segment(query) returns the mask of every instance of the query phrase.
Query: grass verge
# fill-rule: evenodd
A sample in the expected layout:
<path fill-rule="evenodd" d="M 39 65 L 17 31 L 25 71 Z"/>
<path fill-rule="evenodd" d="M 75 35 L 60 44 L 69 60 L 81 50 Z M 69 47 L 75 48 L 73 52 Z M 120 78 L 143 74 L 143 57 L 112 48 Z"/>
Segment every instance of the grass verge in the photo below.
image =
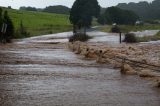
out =
<path fill-rule="evenodd" d="M 160 29 L 160 25 L 141 25 L 137 26 L 133 25 L 118 25 L 118 27 L 119 27 L 121 32 L 126 33 L 128 33 L 132 31 L 137 31 L 150 30 L 159 30 Z M 106 32 L 111 32 L 111 30 L 112 26 L 110 25 L 105 25 L 107 26 L 102 26 L 100 29 L 101 31 Z"/>
<path fill-rule="evenodd" d="M 152 36 L 148 36 L 140 37 L 136 37 L 137 41 L 138 42 L 142 42 L 155 41 L 160 40 L 160 30 L 156 35 Z"/>
<path fill-rule="evenodd" d="M 3 8 L 3 10 L 7 10 L 9 15 L 11 18 L 13 22 L 15 29 L 15 33 L 20 27 L 20 25 L 21 21 L 22 21 L 25 28 L 28 33 L 30 33 L 30 35 L 26 37 L 41 35 L 55 33 L 68 31 L 72 30 L 72 27 L 69 21 L 69 17 L 68 15 L 56 14 L 46 13 L 42 12 L 38 12 L 22 11 L 18 10 L 10 9 Z M 26 36 L 20 35 L 15 35 L 16 38 L 22 38 Z"/>

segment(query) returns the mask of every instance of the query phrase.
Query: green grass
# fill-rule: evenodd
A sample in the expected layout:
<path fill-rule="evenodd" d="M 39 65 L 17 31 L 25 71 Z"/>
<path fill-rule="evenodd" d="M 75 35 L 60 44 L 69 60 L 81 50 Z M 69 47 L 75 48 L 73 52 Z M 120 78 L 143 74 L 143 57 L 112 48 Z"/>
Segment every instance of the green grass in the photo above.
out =
<path fill-rule="evenodd" d="M 23 24 L 27 31 L 28 32 L 30 33 L 30 36 L 35 36 L 39 35 L 55 33 L 68 31 L 72 29 L 71 25 L 69 21 L 69 17 L 68 15 L 54 14 L 47 13 L 41 12 L 36 12 L 22 11 L 10 9 L 4 9 L 3 7 L 3 10 L 7 10 L 9 15 L 12 20 L 14 24 L 15 30 L 19 29 L 21 20 L 22 20 Z M 15 35 L 16 38 L 21 38 L 24 36 L 19 36 Z"/>
<path fill-rule="evenodd" d="M 118 25 L 119 29 L 120 27 L 121 32 L 126 33 L 130 32 L 131 31 L 137 31 L 150 30 L 159 30 L 160 29 L 160 25 L 141 25 L 137 26 L 131 25 Z M 100 29 L 101 31 L 106 32 L 110 32 L 112 27 L 110 24 L 109 26 L 105 26 Z"/>
<path fill-rule="evenodd" d="M 160 40 L 160 30 L 156 35 L 152 36 L 148 36 L 140 37 L 136 37 L 138 43 L 139 42 L 144 42 L 153 41 Z"/>
<path fill-rule="evenodd" d="M 160 29 L 160 25 L 143 25 L 139 26 L 125 25 L 119 25 L 118 27 L 120 28 L 121 32 L 126 33 L 133 31 L 137 31 L 150 30 L 160 30 Z M 160 31 L 155 35 L 153 36 L 136 37 L 137 42 L 144 42 L 153 41 L 160 40 Z M 111 30 L 112 26 L 110 25 L 106 26 L 103 26 L 100 28 L 99 29 L 104 32 L 111 32 Z"/>
<path fill-rule="evenodd" d="M 99 28 L 100 31 L 105 32 L 110 32 L 112 27 L 111 25 L 106 25 L 108 26 L 103 26 Z"/>

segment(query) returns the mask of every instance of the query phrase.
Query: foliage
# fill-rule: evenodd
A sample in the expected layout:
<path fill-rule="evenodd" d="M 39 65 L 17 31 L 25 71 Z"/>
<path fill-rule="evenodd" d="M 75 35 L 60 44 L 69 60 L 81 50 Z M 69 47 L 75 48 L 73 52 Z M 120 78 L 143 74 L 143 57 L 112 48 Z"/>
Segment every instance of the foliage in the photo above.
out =
<path fill-rule="evenodd" d="M 2 40 L 2 35 L 1 31 L 3 22 L 2 13 L 2 8 L 0 8 L 0 43 Z"/>
<path fill-rule="evenodd" d="M 69 42 L 80 41 L 84 41 L 82 42 L 86 41 L 91 38 L 91 37 L 83 33 L 78 33 L 74 35 L 69 37 Z"/>
<path fill-rule="evenodd" d="M 21 20 L 19 28 L 17 29 L 15 33 L 17 39 L 18 38 L 25 37 L 29 37 L 30 33 L 28 32 L 27 31 L 23 24 L 22 20 Z"/>
<path fill-rule="evenodd" d="M 134 3 L 132 2 L 127 4 L 125 3 L 121 3 L 116 6 L 119 7 L 119 8 L 133 11 L 141 17 L 139 18 L 146 19 L 160 19 L 160 0 L 154 0 L 153 2 L 149 3 L 145 1 L 142 1 L 138 3 Z"/>
<path fill-rule="evenodd" d="M 44 9 L 42 10 L 45 12 L 51 13 L 64 14 L 69 14 L 70 8 L 66 7 L 67 6 L 58 5 L 56 6 L 51 6 L 47 7 Z"/>
<path fill-rule="evenodd" d="M 118 25 L 118 27 L 119 27 L 121 32 L 124 33 L 128 33 L 132 31 L 138 31 L 151 30 L 159 30 L 160 29 L 160 25 L 139 25 L 141 26 L 133 25 Z M 107 25 L 105 26 L 101 26 L 100 30 L 104 32 L 110 32 L 110 31 L 112 27 L 111 25 Z"/>
<path fill-rule="evenodd" d="M 1 29 L 3 21 L 2 16 L 2 8 L 0 8 L 0 29 Z"/>
<path fill-rule="evenodd" d="M 158 36 L 160 37 L 160 31 L 155 35 Z"/>
<path fill-rule="evenodd" d="M 144 42 L 153 41 L 160 40 L 160 30 L 156 35 L 152 36 L 148 36 L 140 37 L 136 37 L 138 43 L 139 42 Z"/>
<path fill-rule="evenodd" d="M 23 21 L 23 26 L 27 29 L 27 33 L 30 33 L 29 37 L 30 36 L 34 36 L 48 34 L 52 32 L 53 33 L 63 32 L 72 30 L 71 24 L 70 24 L 69 20 L 69 16 L 67 15 L 57 14 L 53 14 L 41 12 L 24 11 L 2 8 L 5 10 L 7 10 L 9 15 L 13 22 L 13 24 L 15 28 L 16 34 L 15 33 L 15 38 L 22 38 L 26 37 L 22 35 L 17 35 L 17 30 L 19 30 L 21 22 L 22 19 Z"/>
<path fill-rule="evenodd" d="M 37 11 L 50 13 L 63 14 L 67 14 L 68 15 L 70 10 L 71 9 L 65 6 L 59 5 L 55 5 L 57 6 L 49 6 L 44 8 L 40 8 L 30 7 L 31 6 L 27 7 L 23 6 L 18 9 L 23 11 L 25 10 L 26 11 Z"/>
<path fill-rule="evenodd" d="M 69 18 L 72 25 L 73 23 L 73 32 L 76 32 L 76 25 L 79 29 L 83 27 L 84 27 L 85 30 L 86 27 L 90 27 L 92 22 L 92 18 L 95 17 L 97 18 L 99 15 L 100 11 L 100 7 L 97 1 L 98 0 L 76 0 L 73 5 L 70 12 L 70 16 Z"/>
<path fill-rule="evenodd" d="M 24 7 L 20 7 L 19 10 L 23 10 L 30 11 L 36 11 L 38 10 L 34 7 L 29 7 L 31 6 L 27 7 L 23 6 Z"/>
<path fill-rule="evenodd" d="M 3 15 L 3 11 L 1 7 L 0 9 L 0 42 L 4 43 L 8 42 L 12 41 L 11 40 L 14 36 L 14 27 L 12 21 L 8 15 L 8 12 L 6 11 L 5 10 Z M 7 29 L 5 31 L 4 33 L 4 29 Z M 3 28 L 3 33 L 2 30 L 2 26 Z M 5 25 L 5 28 L 4 27 L 3 25 Z"/>
<path fill-rule="evenodd" d="M 4 14 L 4 23 L 8 25 L 7 26 L 6 33 L 4 35 L 4 39 L 7 41 L 5 42 L 10 42 L 10 40 L 14 38 L 14 27 L 12 21 L 9 16 L 7 11 L 5 11 Z"/>
<path fill-rule="evenodd" d="M 131 43 L 136 43 L 137 41 L 135 34 L 131 33 L 127 33 L 126 35 L 125 33 L 125 37 L 124 42 Z"/>
<path fill-rule="evenodd" d="M 102 14 L 98 17 L 97 22 L 102 25 L 103 25 L 107 24 L 104 12 L 103 14 Z"/>
<path fill-rule="evenodd" d="M 12 9 L 12 7 L 10 6 L 8 6 L 8 9 Z"/>
<path fill-rule="evenodd" d="M 120 28 L 116 25 L 111 28 L 111 32 L 116 33 L 120 33 Z"/>
<path fill-rule="evenodd" d="M 101 14 L 101 15 L 98 20 L 99 20 L 99 23 L 102 24 L 102 22 L 106 24 L 106 23 L 109 24 L 117 23 L 118 24 L 128 24 L 132 25 L 136 23 L 135 22 L 140 18 L 133 12 L 128 10 L 123 10 L 119 8 L 115 7 L 110 7 L 108 8 L 107 8 L 104 14 Z"/>
<path fill-rule="evenodd" d="M 110 25 L 106 25 L 99 27 L 99 30 L 103 32 L 111 32 L 111 30 L 112 26 Z"/>

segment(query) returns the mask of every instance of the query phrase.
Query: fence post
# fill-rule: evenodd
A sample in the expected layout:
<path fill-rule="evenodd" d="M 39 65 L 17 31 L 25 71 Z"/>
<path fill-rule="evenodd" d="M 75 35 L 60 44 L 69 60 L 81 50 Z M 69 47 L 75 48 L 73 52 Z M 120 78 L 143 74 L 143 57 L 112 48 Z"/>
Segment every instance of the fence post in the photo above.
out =
<path fill-rule="evenodd" d="M 122 40 L 121 36 L 121 32 L 119 33 L 120 39 L 120 45 L 122 41 L 121 38 Z"/>

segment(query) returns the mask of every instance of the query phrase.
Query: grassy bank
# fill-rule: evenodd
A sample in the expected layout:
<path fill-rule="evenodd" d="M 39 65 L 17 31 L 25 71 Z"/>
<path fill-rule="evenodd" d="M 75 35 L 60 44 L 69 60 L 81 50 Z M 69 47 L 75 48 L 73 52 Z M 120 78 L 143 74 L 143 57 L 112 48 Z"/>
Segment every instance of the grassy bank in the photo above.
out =
<path fill-rule="evenodd" d="M 142 25 L 138 26 L 130 25 L 118 25 L 119 29 L 120 27 L 121 32 L 126 33 L 132 31 L 137 31 L 150 30 L 159 30 L 160 29 L 160 25 Z M 100 28 L 101 31 L 106 32 L 110 32 L 112 27 L 111 25 L 107 26 L 104 26 Z"/>
<path fill-rule="evenodd" d="M 135 31 L 153 30 L 160 30 L 160 26 L 160 25 L 144 25 L 138 26 L 124 25 L 120 25 L 117 27 L 119 27 L 121 32 L 126 33 L 133 31 L 137 32 Z M 151 36 L 138 37 L 134 38 L 136 39 L 136 42 L 144 42 L 153 41 L 160 40 L 160 31 L 156 34 L 157 35 Z M 112 26 L 110 25 L 106 26 L 103 26 L 98 29 L 102 31 L 105 32 L 111 32 L 111 30 Z"/>
<path fill-rule="evenodd" d="M 153 41 L 160 40 L 160 30 L 156 35 L 152 36 L 148 36 L 140 37 L 136 37 L 138 43 L 139 42 L 144 42 Z"/>
<path fill-rule="evenodd" d="M 2 10 L 7 10 L 14 24 L 15 28 L 15 30 L 18 30 L 20 26 L 21 21 L 22 19 L 23 24 L 27 31 L 30 35 L 28 36 L 34 36 L 46 34 L 56 33 L 61 32 L 68 31 L 72 29 L 71 25 L 69 21 L 69 17 L 68 15 L 54 14 L 40 12 L 36 12 L 22 11 L 10 9 L 4 9 Z M 17 38 L 22 38 L 25 36 L 18 35 L 20 36 L 16 35 L 14 36 Z"/>

